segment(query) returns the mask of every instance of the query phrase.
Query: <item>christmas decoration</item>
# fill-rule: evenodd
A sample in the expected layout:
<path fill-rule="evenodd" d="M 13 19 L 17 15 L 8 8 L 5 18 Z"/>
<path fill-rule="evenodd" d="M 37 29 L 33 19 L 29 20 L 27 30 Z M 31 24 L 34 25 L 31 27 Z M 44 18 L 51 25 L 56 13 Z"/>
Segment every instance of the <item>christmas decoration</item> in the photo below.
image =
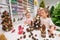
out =
<path fill-rule="evenodd" d="M 41 37 L 45 38 L 46 36 L 46 28 L 44 24 L 43 24 L 41 28 Z"/>
<path fill-rule="evenodd" d="M 36 29 L 40 29 L 40 18 L 37 14 L 35 21 L 34 22 L 34 28 Z"/>
<path fill-rule="evenodd" d="M 39 3 L 39 7 L 45 8 L 45 5 L 44 0 L 42 0 L 40 4 Z"/>
<path fill-rule="evenodd" d="M 2 17 L 2 29 L 5 31 L 10 31 L 13 27 L 11 18 L 8 12 L 6 11 L 4 11 Z"/>
<path fill-rule="evenodd" d="M 15 29 L 13 29 L 11 33 L 15 32 Z"/>
<path fill-rule="evenodd" d="M 26 35 L 24 35 L 23 38 L 26 38 Z"/>
<path fill-rule="evenodd" d="M 23 34 L 23 30 L 24 28 L 20 25 L 18 28 L 18 34 Z"/>

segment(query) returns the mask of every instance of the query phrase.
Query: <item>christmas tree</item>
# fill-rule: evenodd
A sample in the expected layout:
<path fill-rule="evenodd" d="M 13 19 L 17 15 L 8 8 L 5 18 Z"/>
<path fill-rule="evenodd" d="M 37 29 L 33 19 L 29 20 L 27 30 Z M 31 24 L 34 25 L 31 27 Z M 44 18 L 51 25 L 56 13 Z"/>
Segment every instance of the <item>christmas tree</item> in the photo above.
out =
<path fill-rule="evenodd" d="M 52 16 L 52 21 L 53 21 L 55 25 L 60 26 L 60 1 L 55 7 L 53 12 L 51 16 Z M 51 9 L 51 11 L 52 11 L 52 10 Z"/>
<path fill-rule="evenodd" d="M 13 27 L 11 18 L 8 12 L 6 11 L 4 11 L 1 17 L 2 19 L 2 29 L 5 31 L 10 31 Z"/>
<path fill-rule="evenodd" d="M 45 8 L 45 5 L 44 0 L 42 0 L 39 6 L 40 7 Z"/>

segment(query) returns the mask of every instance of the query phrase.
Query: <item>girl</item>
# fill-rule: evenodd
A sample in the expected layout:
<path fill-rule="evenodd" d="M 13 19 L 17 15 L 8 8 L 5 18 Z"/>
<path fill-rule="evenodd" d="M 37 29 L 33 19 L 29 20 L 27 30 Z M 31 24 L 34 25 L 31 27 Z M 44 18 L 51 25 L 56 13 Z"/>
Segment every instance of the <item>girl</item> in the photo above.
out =
<path fill-rule="evenodd" d="M 51 37 L 53 33 L 54 35 L 55 30 L 55 26 L 52 21 L 49 15 L 49 13 L 47 9 L 43 8 L 42 7 L 39 11 L 39 13 L 38 13 L 40 17 L 41 25 L 45 25 L 47 31 L 49 28 L 49 33 Z M 50 26 L 51 26 L 51 27 L 50 28 Z M 54 37 L 54 36 L 53 35 L 53 37 Z"/>
<path fill-rule="evenodd" d="M 32 19 L 31 16 L 30 12 L 28 11 L 26 11 L 25 16 L 25 18 L 24 23 L 27 24 L 31 24 Z"/>

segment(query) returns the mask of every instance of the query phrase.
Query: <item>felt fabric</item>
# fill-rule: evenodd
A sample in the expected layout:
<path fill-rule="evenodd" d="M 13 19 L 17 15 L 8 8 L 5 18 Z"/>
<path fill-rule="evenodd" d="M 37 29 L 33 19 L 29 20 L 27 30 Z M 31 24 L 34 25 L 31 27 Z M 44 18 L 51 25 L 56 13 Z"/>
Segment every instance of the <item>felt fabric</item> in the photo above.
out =
<path fill-rule="evenodd" d="M 0 40 L 7 40 L 4 34 L 0 34 Z"/>

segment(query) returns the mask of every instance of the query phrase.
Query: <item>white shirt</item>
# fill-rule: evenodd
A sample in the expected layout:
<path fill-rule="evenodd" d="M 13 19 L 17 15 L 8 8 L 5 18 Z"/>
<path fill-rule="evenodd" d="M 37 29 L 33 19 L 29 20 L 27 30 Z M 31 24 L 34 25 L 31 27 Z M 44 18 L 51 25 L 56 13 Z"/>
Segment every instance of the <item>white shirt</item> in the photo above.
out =
<path fill-rule="evenodd" d="M 41 25 L 43 25 L 43 24 L 47 27 L 51 26 L 49 25 L 54 25 L 51 19 L 52 18 L 44 18 L 40 17 Z"/>

